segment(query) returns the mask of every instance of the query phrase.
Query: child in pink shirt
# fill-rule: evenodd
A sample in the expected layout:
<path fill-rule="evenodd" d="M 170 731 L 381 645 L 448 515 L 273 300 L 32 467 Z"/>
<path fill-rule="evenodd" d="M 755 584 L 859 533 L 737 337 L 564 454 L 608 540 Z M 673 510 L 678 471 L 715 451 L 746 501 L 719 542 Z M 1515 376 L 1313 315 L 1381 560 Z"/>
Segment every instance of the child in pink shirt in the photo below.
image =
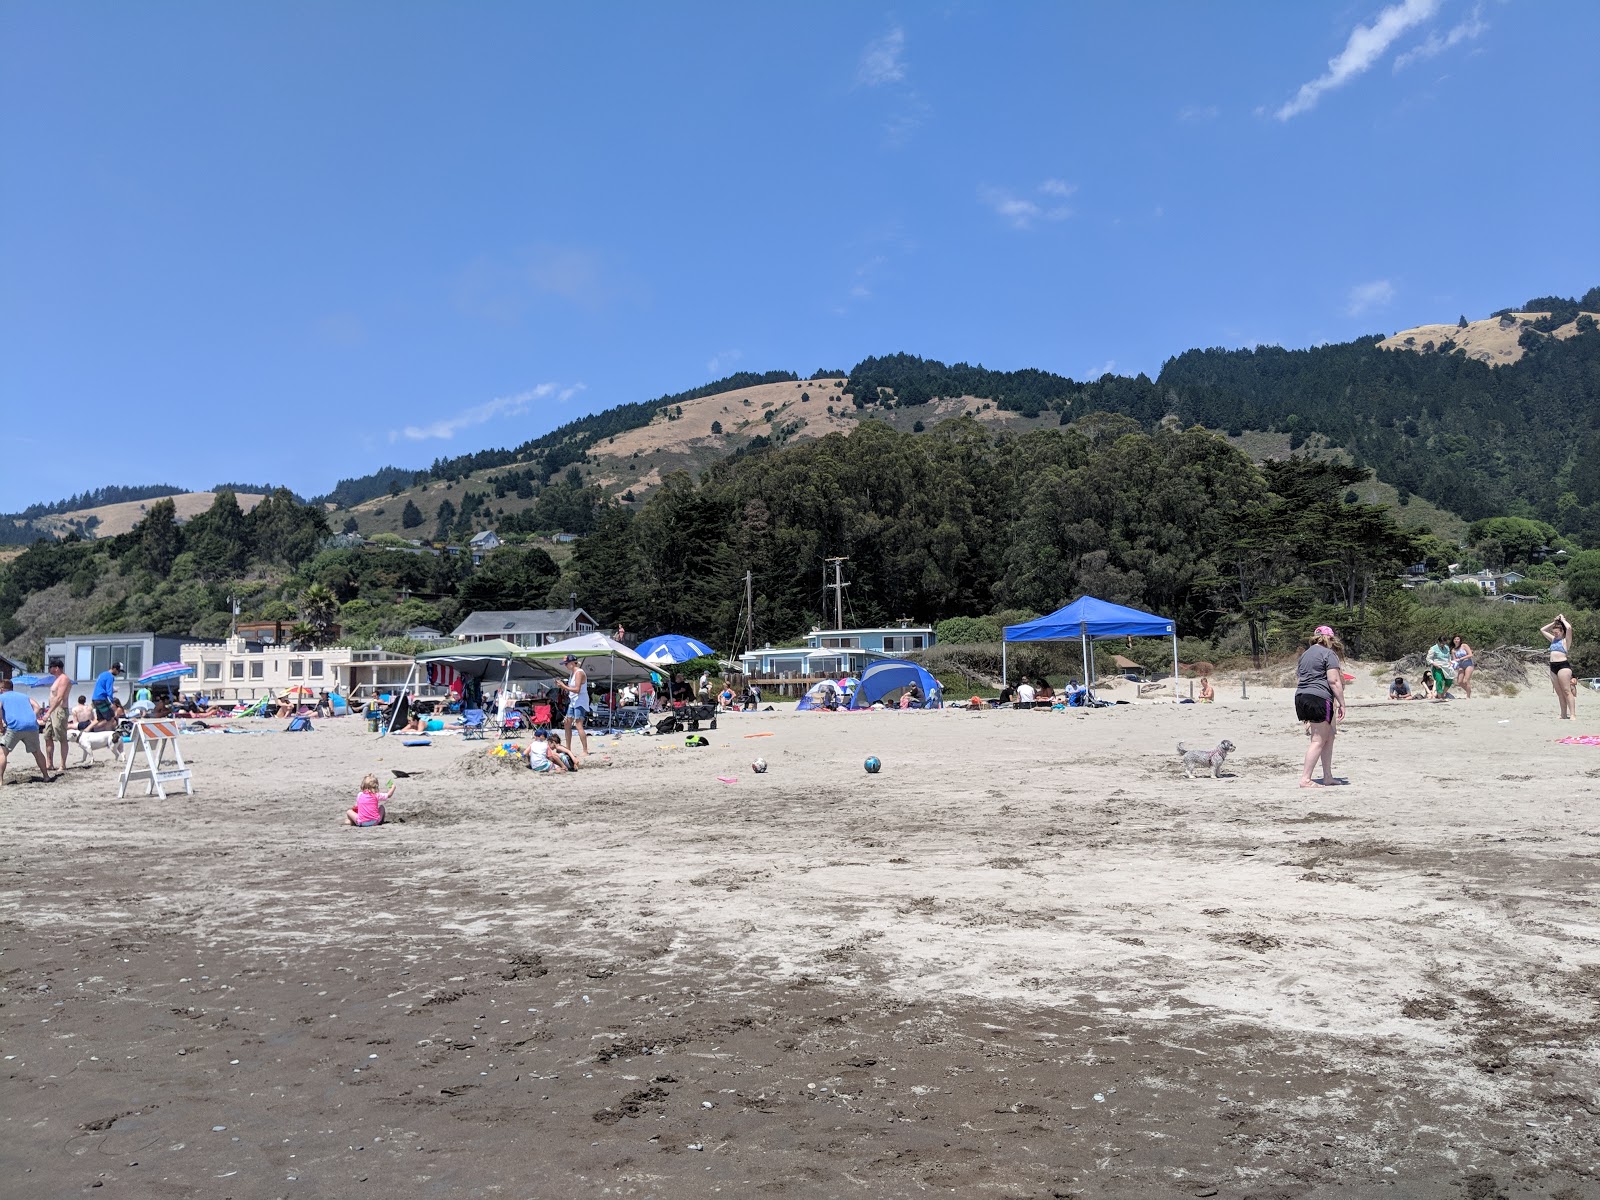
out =
<path fill-rule="evenodd" d="M 344 824 L 360 827 L 376 826 L 386 821 L 386 810 L 383 802 L 391 800 L 395 790 L 393 782 L 387 792 L 379 792 L 377 775 L 368 773 L 361 782 L 361 790 L 355 805 L 344 814 Z"/>

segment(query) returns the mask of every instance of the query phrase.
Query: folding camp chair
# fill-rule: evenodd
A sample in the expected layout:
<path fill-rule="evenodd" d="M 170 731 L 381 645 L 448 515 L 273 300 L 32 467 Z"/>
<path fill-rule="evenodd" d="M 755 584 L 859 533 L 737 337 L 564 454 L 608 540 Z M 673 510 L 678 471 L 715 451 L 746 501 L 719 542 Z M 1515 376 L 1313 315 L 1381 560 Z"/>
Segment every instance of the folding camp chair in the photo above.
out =
<path fill-rule="evenodd" d="M 464 740 L 477 740 L 486 738 L 485 723 L 485 715 L 482 709 L 470 709 L 465 711 L 461 724 L 461 733 Z"/>
<path fill-rule="evenodd" d="M 501 730 L 507 732 L 527 728 L 527 716 L 518 708 L 509 708 L 504 713 L 501 725 Z"/>
<path fill-rule="evenodd" d="M 547 701 L 535 701 L 532 705 L 532 713 L 531 720 L 534 727 L 539 728 L 549 728 L 552 724 L 552 705 Z"/>

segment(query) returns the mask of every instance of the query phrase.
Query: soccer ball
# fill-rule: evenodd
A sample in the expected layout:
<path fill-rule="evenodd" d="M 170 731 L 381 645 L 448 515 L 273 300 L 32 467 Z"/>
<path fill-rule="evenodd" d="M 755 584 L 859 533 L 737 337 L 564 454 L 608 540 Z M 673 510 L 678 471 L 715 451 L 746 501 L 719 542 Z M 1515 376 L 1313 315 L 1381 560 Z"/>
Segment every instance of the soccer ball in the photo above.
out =
<path fill-rule="evenodd" d="M 872 756 L 865 759 L 864 767 L 867 773 L 871 774 L 875 774 L 879 772 L 882 764 L 876 756 Z"/>
<path fill-rule="evenodd" d="M 765 773 L 767 769 L 767 764 L 764 759 L 759 757 L 751 764 L 752 770 L 756 773 Z"/>

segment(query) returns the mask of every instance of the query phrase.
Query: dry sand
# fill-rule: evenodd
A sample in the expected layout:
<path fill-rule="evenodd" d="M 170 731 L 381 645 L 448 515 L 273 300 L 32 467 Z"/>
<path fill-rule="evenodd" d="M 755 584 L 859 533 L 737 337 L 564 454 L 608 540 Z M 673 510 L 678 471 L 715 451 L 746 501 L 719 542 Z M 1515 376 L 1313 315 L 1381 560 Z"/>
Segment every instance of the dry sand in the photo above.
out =
<path fill-rule="evenodd" d="M 1448 704 L 1385 702 L 1363 673 L 1337 748 L 1342 787 L 1296 789 L 1304 738 L 1285 693 L 1225 684 L 1215 706 L 1147 702 L 1088 713 L 748 714 L 724 718 L 704 750 L 667 737 L 596 741 L 594 768 L 563 778 L 485 768 L 483 747 L 445 737 L 411 750 L 336 720 L 307 735 L 189 736 L 196 796 L 115 800 L 111 767 L 76 769 L 47 786 L 15 758 L 0 804 L 7 831 L 0 989 L 0 1193 L 19 1196 L 914 1196 L 1595 1196 L 1600 1105 L 1600 749 L 1563 745 L 1549 692 Z M 405 769 L 389 827 L 356 831 L 335 824 L 365 770 Z M 1239 746 L 1220 779 L 1183 777 L 1173 745 L 1208 746 L 1225 736 Z M 1600 696 L 1576 727 L 1600 729 Z"/>

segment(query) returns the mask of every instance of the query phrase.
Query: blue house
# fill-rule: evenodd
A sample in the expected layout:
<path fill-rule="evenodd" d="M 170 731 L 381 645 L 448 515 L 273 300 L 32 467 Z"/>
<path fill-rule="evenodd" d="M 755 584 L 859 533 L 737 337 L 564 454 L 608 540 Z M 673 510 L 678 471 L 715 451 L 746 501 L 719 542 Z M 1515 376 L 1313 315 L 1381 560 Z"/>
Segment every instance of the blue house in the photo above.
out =
<path fill-rule="evenodd" d="M 900 625 L 891 627 L 830 630 L 813 630 L 799 647 L 781 648 L 767 647 L 740 655 L 741 669 L 746 676 L 763 679 L 820 679 L 859 674 L 875 658 L 896 657 L 933 646 L 935 639 L 932 627 Z"/>

